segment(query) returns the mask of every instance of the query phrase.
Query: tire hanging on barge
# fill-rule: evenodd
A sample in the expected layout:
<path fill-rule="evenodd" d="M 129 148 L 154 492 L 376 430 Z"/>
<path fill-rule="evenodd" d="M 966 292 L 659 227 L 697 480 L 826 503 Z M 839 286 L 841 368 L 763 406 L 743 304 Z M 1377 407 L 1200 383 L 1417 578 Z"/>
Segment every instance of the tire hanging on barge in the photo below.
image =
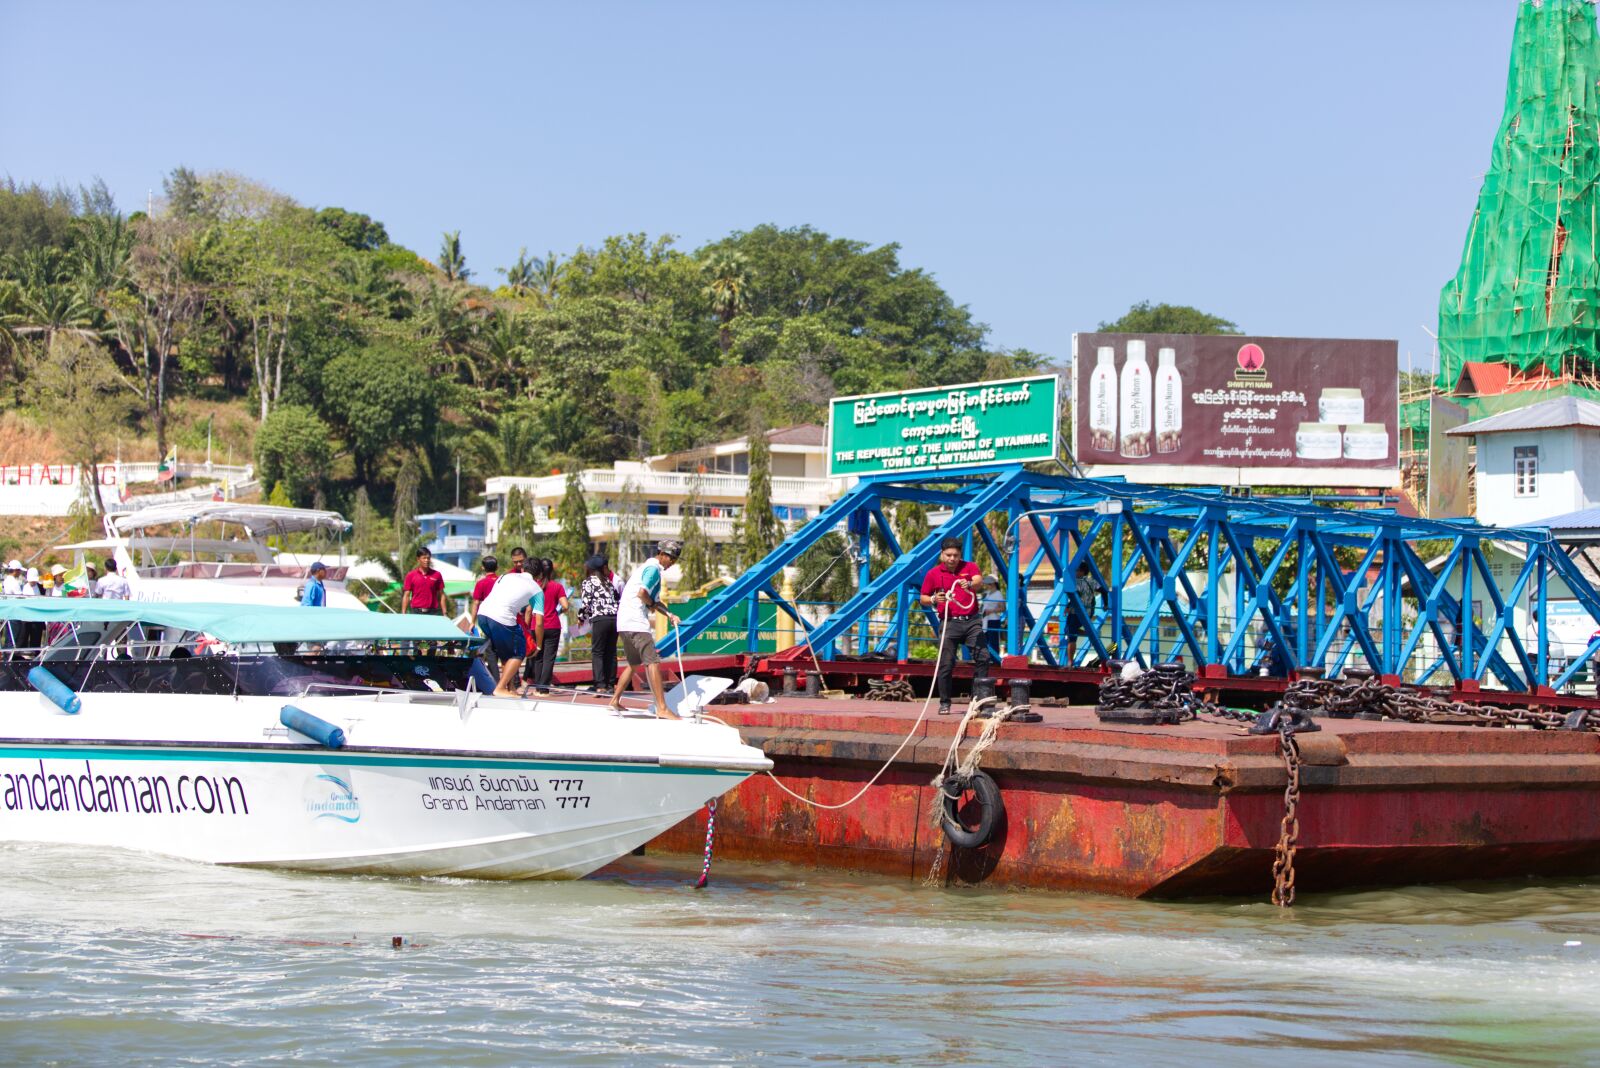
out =
<path fill-rule="evenodd" d="M 950 776 L 941 785 L 942 803 L 941 829 L 952 845 L 962 848 L 973 849 L 980 848 L 992 839 L 1004 814 L 1004 806 L 999 787 L 989 775 L 982 771 L 976 770 L 965 776 Z M 976 826 L 970 828 L 960 819 L 961 799 L 969 789 L 973 794 L 980 811 Z"/>

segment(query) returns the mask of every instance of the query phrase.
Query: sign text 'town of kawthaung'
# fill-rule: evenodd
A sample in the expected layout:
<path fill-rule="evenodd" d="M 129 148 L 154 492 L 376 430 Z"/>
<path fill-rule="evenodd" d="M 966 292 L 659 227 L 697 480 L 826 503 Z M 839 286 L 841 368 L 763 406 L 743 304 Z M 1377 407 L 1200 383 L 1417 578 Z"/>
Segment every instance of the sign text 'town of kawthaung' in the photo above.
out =
<path fill-rule="evenodd" d="M 1049 459 L 1056 455 L 1059 411 L 1057 378 L 1052 375 L 832 399 L 830 408 L 828 469 L 830 477 L 887 473 L 917 474 L 950 468 L 1010 464 Z"/>

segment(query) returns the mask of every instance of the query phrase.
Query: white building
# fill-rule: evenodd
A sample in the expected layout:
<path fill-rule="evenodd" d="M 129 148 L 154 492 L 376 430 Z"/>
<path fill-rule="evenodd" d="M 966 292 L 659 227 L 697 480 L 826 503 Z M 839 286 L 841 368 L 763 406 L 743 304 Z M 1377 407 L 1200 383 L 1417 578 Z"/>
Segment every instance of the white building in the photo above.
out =
<path fill-rule="evenodd" d="M 1452 436 L 1469 436 L 1476 439 L 1476 519 L 1487 525 L 1508 526 L 1531 525 L 1545 519 L 1600 505 L 1600 403 L 1576 397 L 1558 397 L 1467 423 L 1446 432 Z"/>
<path fill-rule="evenodd" d="M 749 443 L 747 436 L 701 448 L 651 457 L 644 461 L 621 461 L 608 468 L 591 468 L 579 472 L 580 485 L 587 501 L 590 540 L 599 545 L 615 542 L 624 523 L 632 523 L 632 537 L 641 543 L 679 536 L 685 507 L 697 482 L 699 522 L 713 543 L 729 542 L 748 495 Z M 771 460 L 773 510 L 789 526 L 813 517 L 843 491 L 846 481 L 826 478 L 826 428 L 809 424 L 767 431 Z M 487 542 L 496 546 L 510 491 L 517 487 L 531 495 L 537 534 L 554 536 L 559 530 L 558 507 L 566 492 L 567 475 L 563 473 L 539 477 L 499 476 L 486 480 Z"/>

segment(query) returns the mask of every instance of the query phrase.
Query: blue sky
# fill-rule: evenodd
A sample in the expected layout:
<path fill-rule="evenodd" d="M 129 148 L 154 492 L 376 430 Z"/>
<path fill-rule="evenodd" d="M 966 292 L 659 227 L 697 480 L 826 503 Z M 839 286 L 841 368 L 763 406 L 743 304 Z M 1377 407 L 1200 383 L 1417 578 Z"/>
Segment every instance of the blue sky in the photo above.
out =
<path fill-rule="evenodd" d="M 1419 368 L 1429 363 L 1439 290 L 1455 269 L 1502 104 L 1516 0 L 923 3 L 244 4 L 0 3 L 0 172 L 21 180 L 76 184 L 101 176 L 129 211 L 176 165 L 237 171 L 314 206 L 335 205 L 372 214 L 396 240 L 433 257 L 443 230 L 460 230 L 469 266 L 486 282 L 522 248 L 563 252 L 628 230 L 677 234 L 684 249 L 756 224 L 805 225 L 870 243 L 900 242 L 903 264 L 925 268 L 992 330 L 992 342 L 1066 358 L 1074 330 L 1091 330 L 1141 299 L 1193 304 L 1260 334 L 1397 338 Z"/>

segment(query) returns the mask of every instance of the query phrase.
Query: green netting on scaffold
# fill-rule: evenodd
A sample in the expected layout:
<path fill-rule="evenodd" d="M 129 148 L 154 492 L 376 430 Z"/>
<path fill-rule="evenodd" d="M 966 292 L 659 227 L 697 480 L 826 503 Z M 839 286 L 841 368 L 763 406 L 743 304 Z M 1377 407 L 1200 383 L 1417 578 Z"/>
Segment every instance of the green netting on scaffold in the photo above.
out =
<path fill-rule="evenodd" d="M 1600 176 L 1600 51 L 1593 5 L 1587 0 L 1521 0 L 1515 30 L 1504 112 L 1458 270 L 1442 291 L 1439 315 L 1439 386 L 1451 389 L 1464 361 L 1506 362 L 1526 371 L 1541 365 L 1558 374 L 1565 356 L 1600 364 L 1596 333 L 1600 320 L 1600 273 L 1596 263 L 1597 180 Z"/>

